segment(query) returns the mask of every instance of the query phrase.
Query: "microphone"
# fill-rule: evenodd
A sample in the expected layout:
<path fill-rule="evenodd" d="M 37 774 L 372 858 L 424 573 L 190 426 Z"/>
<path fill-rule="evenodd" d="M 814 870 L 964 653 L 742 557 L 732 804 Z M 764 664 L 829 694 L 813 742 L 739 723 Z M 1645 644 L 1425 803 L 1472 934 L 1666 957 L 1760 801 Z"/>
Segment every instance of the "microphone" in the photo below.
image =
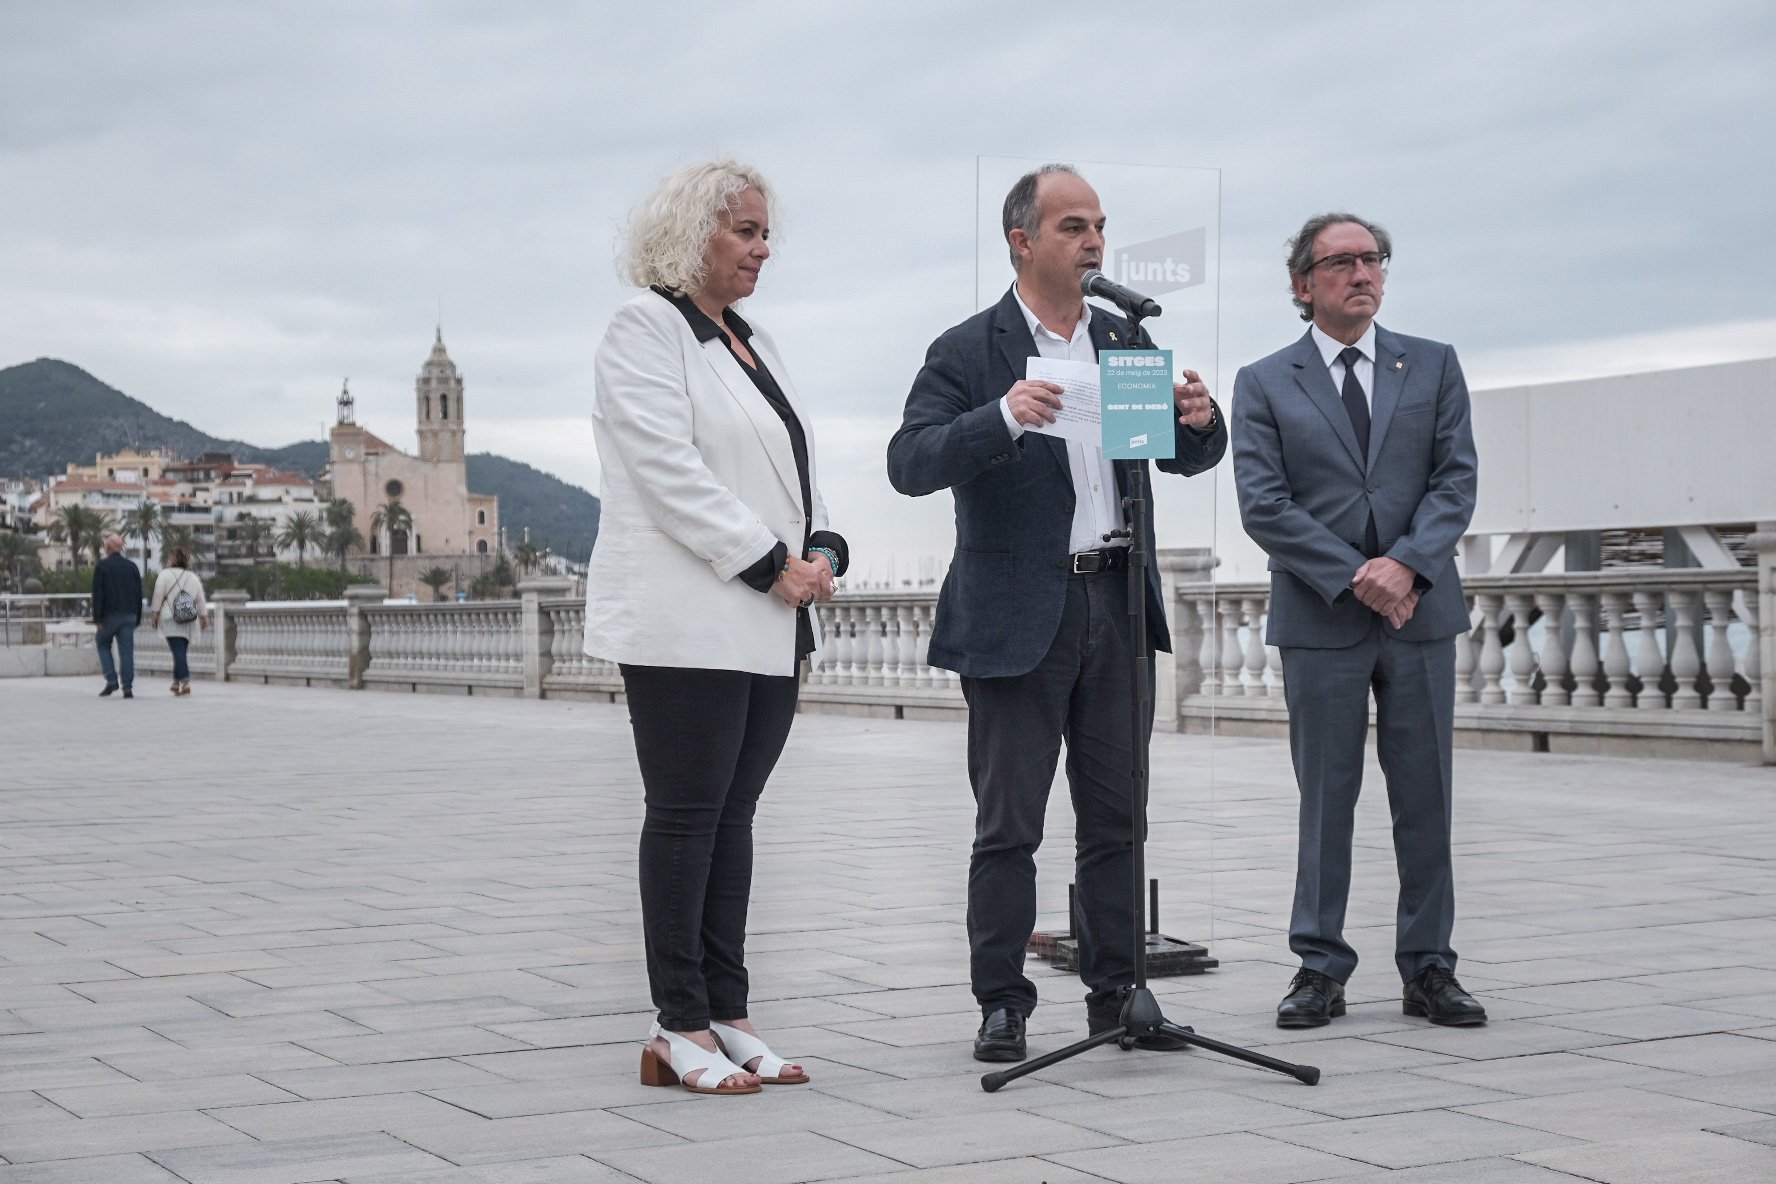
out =
<path fill-rule="evenodd" d="M 1081 278 L 1080 286 L 1083 293 L 1088 296 L 1097 296 L 1115 304 L 1130 318 L 1143 319 L 1161 316 L 1161 306 L 1151 298 L 1112 281 L 1100 270 L 1094 269 L 1086 272 Z"/>

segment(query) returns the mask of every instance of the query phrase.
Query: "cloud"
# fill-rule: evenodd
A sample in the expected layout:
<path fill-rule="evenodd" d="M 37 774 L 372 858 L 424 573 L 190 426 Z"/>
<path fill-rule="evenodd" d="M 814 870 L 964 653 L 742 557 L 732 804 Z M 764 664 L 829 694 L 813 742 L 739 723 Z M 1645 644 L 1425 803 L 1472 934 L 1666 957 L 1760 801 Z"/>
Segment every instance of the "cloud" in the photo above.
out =
<path fill-rule="evenodd" d="M 1768 194 L 1776 177 L 1776 10 L 1755 2 L 1572 4 L 1145 5 L 1130 36 L 1070 4 L 558 3 L 413 3 L 6 5 L 0 25 L 0 364 L 54 355 L 205 429 L 271 444 L 313 434 L 349 373 L 364 421 L 397 436 L 411 420 L 411 384 L 442 306 L 446 339 L 470 386 L 470 442 L 576 477 L 590 395 L 591 361 L 604 323 L 627 294 L 611 273 L 611 242 L 628 205 L 671 165 L 720 151 L 755 160 L 784 194 L 779 253 L 750 308 L 780 341 L 832 453 L 856 459 L 834 500 L 873 523 L 916 515 L 863 465 L 865 437 L 893 419 L 930 338 L 972 311 L 976 154 L 1203 165 L 1222 169 L 1219 379 L 1300 333 L 1283 286 L 1282 242 L 1308 212 L 1349 205 L 1389 225 L 1398 246 L 1384 321 L 1513 370 L 1561 363 L 1576 343 L 1676 334 L 1705 352 L 1718 327 L 1776 319 L 1776 297 L 1763 277 Z"/>

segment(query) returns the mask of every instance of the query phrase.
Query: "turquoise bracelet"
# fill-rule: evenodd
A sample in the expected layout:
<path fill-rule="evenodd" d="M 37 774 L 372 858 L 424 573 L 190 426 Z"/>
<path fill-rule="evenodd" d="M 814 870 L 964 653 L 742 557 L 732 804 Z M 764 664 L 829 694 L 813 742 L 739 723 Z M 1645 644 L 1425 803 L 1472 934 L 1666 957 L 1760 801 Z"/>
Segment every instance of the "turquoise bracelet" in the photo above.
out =
<path fill-rule="evenodd" d="M 839 562 L 838 556 L 835 550 L 821 546 L 809 547 L 808 552 L 810 556 L 817 553 L 823 555 L 828 559 L 830 568 L 836 579 L 838 574 Z"/>

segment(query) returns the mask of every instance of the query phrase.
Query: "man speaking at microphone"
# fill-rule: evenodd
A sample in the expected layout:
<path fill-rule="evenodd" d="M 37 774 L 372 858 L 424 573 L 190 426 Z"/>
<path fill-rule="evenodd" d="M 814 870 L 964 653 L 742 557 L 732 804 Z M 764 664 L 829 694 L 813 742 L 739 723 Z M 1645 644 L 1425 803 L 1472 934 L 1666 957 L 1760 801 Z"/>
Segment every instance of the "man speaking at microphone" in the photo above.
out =
<path fill-rule="evenodd" d="M 1069 165 L 1048 165 L 1018 179 L 1005 199 L 1002 223 L 1017 280 L 998 303 L 950 329 L 934 342 L 908 396 L 902 424 L 887 448 L 888 473 L 896 490 L 915 497 L 950 488 L 955 502 L 957 547 L 939 598 L 928 657 L 932 665 L 958 672 L 969 709 L 968 765 L 978 812 L 967 887 L 971 982 L 983 1016 L 973 1055 L 983 1061 L 1017 1061 L 1025 1057 L 1025 1023 L 1038 997 L 1021 964 L 1036 918 L 1035 853 L 1041 842 L 1045 809 L 1063 739 L 1076 821 L 1077 929 L 1090 1032 L 1119 1022 L 1119 989 L 1134 982 L 1133 945 L 1140 920 L 1133 905 L 1131 783 L 1132 654 L 1127 633 L 1127 544 L 1122 499 L 1129 461 L 1111 462 L 1098 447 L 1028 430 L 1055 422 L 1063 388 L 1025 378 L 1031 357 L 1096 362 L 1099 350 L 1135 348 L 1127 320 L 1085 304 L 1081 283 L 1103 263 L 1105 217 L 1094 189 Z M 1176 458 L 1157 462 L 1162 471 L 1188 476 L 1212 469 L 1227 449 L 1224 421 L 1198 374 L 1187 369 L 1174 387 Z M 1148 568 L 1146 650 L 1170 650 L 1157 570 Z M 1171 1037 L 1142 1038 L 1170 1048 Z"/>

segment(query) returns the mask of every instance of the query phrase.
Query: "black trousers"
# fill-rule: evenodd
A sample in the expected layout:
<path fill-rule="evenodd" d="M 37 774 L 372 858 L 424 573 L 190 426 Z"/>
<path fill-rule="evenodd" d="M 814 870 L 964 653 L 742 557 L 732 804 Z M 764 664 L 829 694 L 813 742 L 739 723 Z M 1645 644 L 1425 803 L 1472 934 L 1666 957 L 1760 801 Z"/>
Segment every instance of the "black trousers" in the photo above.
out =
<path fill-rule="evenodd" d="M 753 864 L 752 823 L 758 799 L 786 741 L 796 708 L 799 680 L 726 670 L 622 665 L 623 675 L 646 801 L 646 813 L 640 840 L 639 879 L 647 966 L 653 1003 L 661 1026 L 672 1031 L 706 1030 L 711 1019 L 747 1018 L 748 979 L 743 952 Z"/>
<path fill-rule="evenodd" d="M 976 831 L 967 886 L 972 989 L 984 1015 L 1005 1007 L 1027 1016 L 1036 1008 L 1037 991 L 1022 969 L 1025 950 L 1036 920 L 1035 854 L 1042 840 L 1044 817 L 1063 739 L 1067 747 L 1066 771 L 1075 813 L 1075 853 L 1081 971 L 1090 1008 L 1112 1007 L 1119 989 L 1134 982 L 1133 942 L 1138 922 L 1131 887 L 1133 829 L 1131 819 L 1132 735 L 1131 652 L 1128 641 L 1126 571 L 1071 577 L 1061 623 L 1049 651 L 1031 673 L 1009 678 L 964 678 L 961 685 L 969 707 L 969 771 L 977 806 Z M 1143 724 L 1150 734 L 1151 713 Z"/>

